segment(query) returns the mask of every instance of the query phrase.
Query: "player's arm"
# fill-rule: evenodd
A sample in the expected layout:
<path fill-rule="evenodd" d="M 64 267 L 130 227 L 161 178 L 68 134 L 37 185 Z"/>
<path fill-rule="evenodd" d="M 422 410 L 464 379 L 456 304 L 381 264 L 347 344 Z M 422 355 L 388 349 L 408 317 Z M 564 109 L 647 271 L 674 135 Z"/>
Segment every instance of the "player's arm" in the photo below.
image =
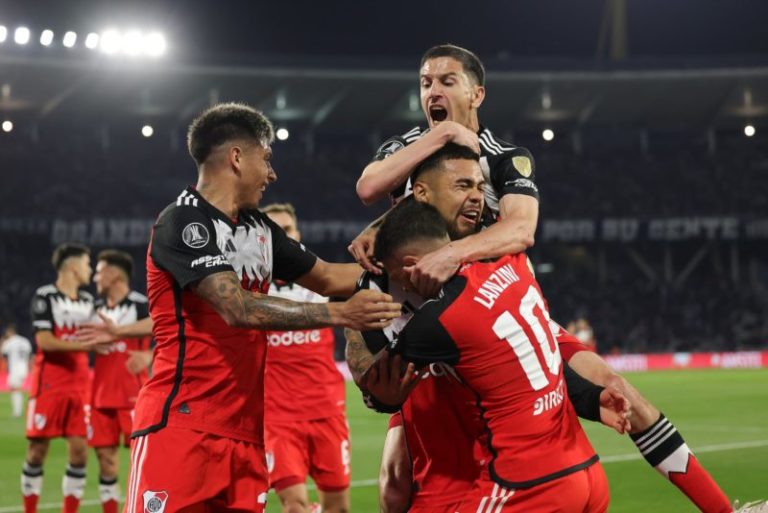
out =
<path fill-rule="evenodd" d="M 379 228 L 386 217 L 386 212 L 367 226 L 350 244 L 347 249 L 353 257 L 365 270 L 378 275 L 383 273 L 378 263 L 373 258 L 375 243 L 375 238 Z"/>
<path fill-rule="evenodd" d="M 376 291 L 361 291 L 345 302 L 323 303 L 302 303 L 250 291 L 243 289 L 237 276 L 233 271 L 224 271 L 209 275 L 191 286 L 193 291 L 204 300 L 224 319 L 227 324 L 234 327 L 279 330 L 289 330 L 336 326 L 344 326 L 356 329 L 381 329 L 400 314 L 400 305 L 393 303 L 391 296 Z"/>
<path fill-rule="evenodd" d="M 129 324 L 123 325 L 118 325 L 108 317 L 99 312 L 102 323 L 84 323 L 77 331 L 75 335 L 78 342 L 86 346 L 94 348 L 105 344 L 109 344 L 117 340 L 128 338 L 135 338 L 152 336 L 153 322 L 149 316 Z"/>
<path fill-rule="evenodd" d="M 365 205 L 370 205 L 385 197 L 400 185 L 404 183 L 419 163 L 449 142 L 453 142 L 467 146 L 479 154 L 479 146 L 477 134 L 455 122 L 447 121 L 442 123 L 419 139 L 404 147 L 405 143 L 401 138 L 393 138 L 384 143 L 377 154 L 377 158 L 365 167 L 356 185 L 356 190 L 359 197 Z M 386 153 L 387 148 L 394 143 L 398 150 Z"/>
<path fill-rule="evenodd" d="M 350 263 L 330 263 L 318 258 L 311 270 L 296 280 L 296 283 L 323 296 L 330 297 L 349 297 L 353 295 L 355 291 L 357 282 L 363 270 L 358 264 Z"/>
<path fill-rule="evenodd" d="M 82 346 L 71 341 L 65 341 L 55 336 L 51 330 L 38 330 L 35 335 L 35 339 L 39 348 L 43 351 L 48 352 L 78 352 L 89 351 L 90 349 Z"/>
<path fill-rule="evenodd" d="M 574 371 L 567 363 L 563 362 L 563 370 L 569 399 L 573 405 L 578 416 L 589 420 L 601 422 L 605 425 L 614 429 L 621 434 L 628 432 L 631 427 L 629 417 L 630 403 L 616 388 L 606 388 L 599 386 L 584 378 Z"/>

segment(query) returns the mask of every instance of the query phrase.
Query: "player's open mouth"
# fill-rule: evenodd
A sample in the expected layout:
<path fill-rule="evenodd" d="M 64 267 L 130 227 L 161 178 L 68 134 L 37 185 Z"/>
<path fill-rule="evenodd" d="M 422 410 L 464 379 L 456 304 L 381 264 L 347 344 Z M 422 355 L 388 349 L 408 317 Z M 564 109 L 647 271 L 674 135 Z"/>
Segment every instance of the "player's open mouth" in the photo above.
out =
<path fill-rule="evenodd" d="M 436 122 L 441 122 L 446 120 L 448 115 L 447 110 L 443 107 L 439 105 L 434 105 L 429 108 L 429 114 L 431 119 Z"/>
<path fill-rule="evenodd" d="M 461 213 L 461 217 L 465 220 L 469 222 L 474 224 L 477 223 L 480 217 L 480 212 L 477 210 L 469 210 Z"/>

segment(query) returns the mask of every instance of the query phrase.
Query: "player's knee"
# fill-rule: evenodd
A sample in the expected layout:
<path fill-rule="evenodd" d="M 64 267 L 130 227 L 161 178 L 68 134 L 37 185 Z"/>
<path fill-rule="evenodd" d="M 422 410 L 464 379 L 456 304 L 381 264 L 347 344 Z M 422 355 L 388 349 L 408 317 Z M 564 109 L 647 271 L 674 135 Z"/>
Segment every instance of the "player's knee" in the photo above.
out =
<path fill-rule="evenodd" d="M 349 493 L 348 492 L 332 493 L 326 493 L 322 495 L 322 513 L 349 513 L 350 507 Z"/>
<path fill-rule="evenodd" d="M 290 498 L 282 501 L 282 513 L 309 513 L 309 505 L 307 501 L 302 500 L 298 498 Z"/>

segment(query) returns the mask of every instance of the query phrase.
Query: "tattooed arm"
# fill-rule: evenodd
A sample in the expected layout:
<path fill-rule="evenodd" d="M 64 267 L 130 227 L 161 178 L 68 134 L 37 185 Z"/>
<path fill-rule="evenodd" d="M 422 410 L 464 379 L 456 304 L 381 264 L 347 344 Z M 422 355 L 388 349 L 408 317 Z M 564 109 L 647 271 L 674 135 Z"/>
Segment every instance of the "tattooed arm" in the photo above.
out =
<path fill-rule="evenodd" d="M 370 290 L 361 291 L 345 302 L 333 303 L 301 303 L 244 290 L 236 274 L 230 270 L 210 275 L 192 286 L 194 292 L 212 306 L 228 325 L 247 328 L 287 330 L 333 326 L 344 326 L 356 329 L 380 329 L 388 325 L 390 321 L 400 315 L 400 305 L 392 302 L 391 296 Z"/>
<path fill-rule="evenodd" d="M 350 371 L 355 382 L 360 384 L 363 376 L 373 364 L 377 358 L 368 349 L 365 343 L 362 335 L 359 331 L 348 328 L 344 330 L 346 341 L 345 357 Z"/>

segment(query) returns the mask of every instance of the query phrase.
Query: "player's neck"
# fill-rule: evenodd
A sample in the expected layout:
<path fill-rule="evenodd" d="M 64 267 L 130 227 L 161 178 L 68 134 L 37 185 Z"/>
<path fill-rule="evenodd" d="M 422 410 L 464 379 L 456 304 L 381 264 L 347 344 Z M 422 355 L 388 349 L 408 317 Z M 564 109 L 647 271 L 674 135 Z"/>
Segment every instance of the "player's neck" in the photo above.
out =
<path fill-rule="evenodd" d="M 119 304 L 126 298 L 130 291 L 128 285 L 122 282 L 118 282 L 112 286 L 109 290 L 106 295 L 107 304 L 109 307 L 113 307 Z"/>
<path fill-rule="evenodd" d="M 78 297 L 78 293 L 80 286 L 79 281 L 73 273 L 66 271 L 59 273 L 58 277 L 55 283 L 56 288 L 67 296 L 74 299 Z"/>
<path fill-rule="evenodd" d="M 196 186 L 196 191 L 211 205 L 225 214 L 232 219 L 238 218 L 239 208 L 236 191 L 225 182 L 224 183 L 212 180 L 201 174 Z"/>

